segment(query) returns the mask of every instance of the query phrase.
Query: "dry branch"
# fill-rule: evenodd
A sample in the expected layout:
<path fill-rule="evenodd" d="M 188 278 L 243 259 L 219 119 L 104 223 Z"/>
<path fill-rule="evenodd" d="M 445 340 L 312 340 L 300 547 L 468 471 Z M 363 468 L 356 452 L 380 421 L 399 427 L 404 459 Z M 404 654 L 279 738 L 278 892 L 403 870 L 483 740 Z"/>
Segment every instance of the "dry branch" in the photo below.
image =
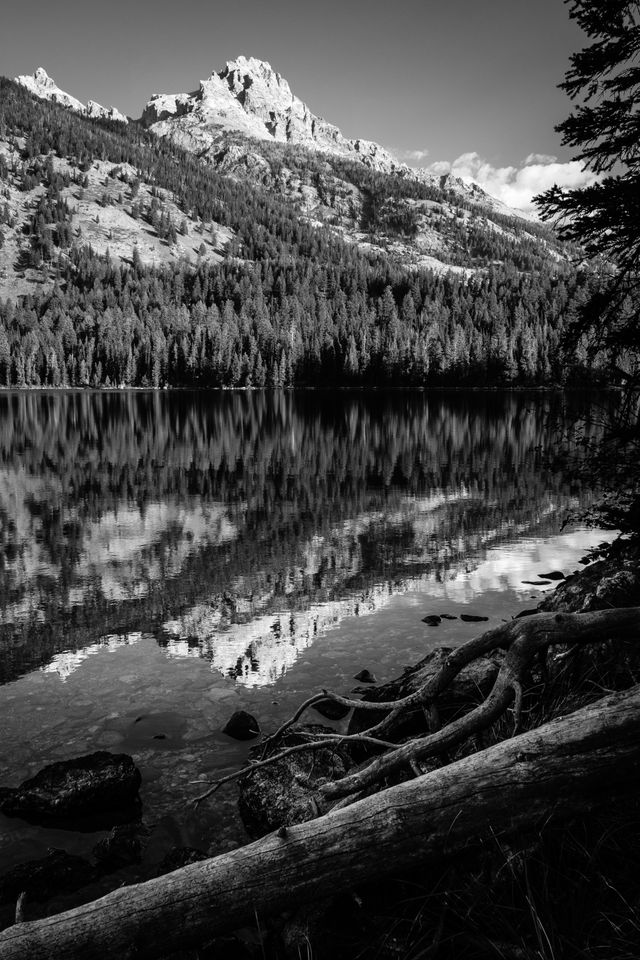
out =
<path fill-rule="evenodd" d="M 424 869 L 483 840 L 500 838 L 525 829 L 538 829 L 550 820 L 574 815 L 636 786 L 640 777 L 640 684 L 627 692 L 614 694 L 572 714 L 456 762 L 444 768 L 393 787 L 314 820 L 287 828 L 284 836 L 274 833 L 245 847 L 142 884 L 119 889 L 99 900 L 42 920 L 18 923 L 0 934 L 1 960 L 100 960 L 109 955 L 124 960 L 147 960 L 205 942 L 219 933 L 272 913 L 419 865 Z"/>
<path fill-rule="evenodd" d="M 343 807 L 351 794 L 356 797 L 407 767 L 415 773 L 420 762 L 452 750 L 468 738 L 487 729 L 514 703 L 514 734 L 518 732 L 521 718 L 523 685 L 533 664 L 545 661 L 548 648 L 556 644 L 585 644 L 613 637 L 621 639 L 640 636 L 640 608 L 635 607 L 576 614 L 551 613 L 516 619 L 477 636 L 450 653 L 436 674 L 416 691 L 398 701 L 376 702 L 353 701 L 325 690 L 304 702 L 276 733 L 265 741 L 261 760 L 210 784 L 210 789 L 196 798 L 198 804 L 217 790 L 222 784 L 248 775 L 264 766 L 275 763 L 291 754 L 347 742 L 368 744 L 386 751 L 365 767 L 336 780 L 322 784 L 310 801 L 309 817 L 325 812 L 339 799 Z M 267 751 L 303 714 L 308 707 L 326 698 L 354 707 L 389 711 L 386 717 L 360 734 L 327 736 L 285 749 L 265 758 Z M 437 699 L 443 695 L 463 669 L 476 659 L 498 649 L 505 650 L 506 654 L 491 691 L 482 703 L 462 717 L 440 728 Z M 408 713 L 419 709 L 425 711 L 431 733 L 398 746 L 385 740 Z"/>

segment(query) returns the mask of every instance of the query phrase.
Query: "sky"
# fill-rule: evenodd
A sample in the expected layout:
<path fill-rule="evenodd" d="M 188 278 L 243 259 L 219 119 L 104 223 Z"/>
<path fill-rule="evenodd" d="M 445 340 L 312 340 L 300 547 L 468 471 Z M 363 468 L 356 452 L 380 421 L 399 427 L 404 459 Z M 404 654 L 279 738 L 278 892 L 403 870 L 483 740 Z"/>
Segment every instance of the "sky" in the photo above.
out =
<path fill-rule="evenodd" d="M 0 37 L 0 74 L 12 77 L 44 67 L 60 87 L 83 101 L 93 99 L 137 118 L 152 93 L 190 91 L 214 71 L 241 54 L 269 61 L 313 112 L 336 124 L 346 136 L 373 139 L 413 166 L 427 166 L 438 172 L 449 170 L 473 180 L 514 206 L 527 206 L 532 193 L 556 182 L 579 185 L 588 179 L 561 144 L 554 126 L 568 115 L 571 102 L 556 86 L 562 80 L 571 53 L 584 46 L 584 36 L 570 20 L 563 0 L 334 0 L 312 3 L 307 0 L 170 0 L 34 0 L 7 5 Z"/>

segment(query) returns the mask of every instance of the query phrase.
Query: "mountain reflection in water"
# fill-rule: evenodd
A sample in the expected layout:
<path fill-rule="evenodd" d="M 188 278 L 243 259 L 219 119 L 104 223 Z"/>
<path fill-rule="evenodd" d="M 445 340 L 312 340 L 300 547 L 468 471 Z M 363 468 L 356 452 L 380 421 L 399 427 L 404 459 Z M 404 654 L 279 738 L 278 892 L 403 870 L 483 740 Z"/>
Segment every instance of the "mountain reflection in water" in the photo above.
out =
<path fill-rule="evenodd" d="M 556 532 L 565 513 L 587 502 L 590 494 L 545 467 L 546 454 L 568 416 L 563 398 L 517 394 L 396 395 L 256 393 L 193 394 L 64 392 L 0 394 L 0 682 L 8 682 L 38 667 L 71 671 L 91 650 L 135 632 L 153 633 L 169 655 L 207 658 L 215 669 L 246 684 L 270 684 L 292 665 L 303 649 L 344 617 L 376 611 L 392 596 L 431 579 L 442 580 L 480 563 L 488 548 L 526 533 Z"/>

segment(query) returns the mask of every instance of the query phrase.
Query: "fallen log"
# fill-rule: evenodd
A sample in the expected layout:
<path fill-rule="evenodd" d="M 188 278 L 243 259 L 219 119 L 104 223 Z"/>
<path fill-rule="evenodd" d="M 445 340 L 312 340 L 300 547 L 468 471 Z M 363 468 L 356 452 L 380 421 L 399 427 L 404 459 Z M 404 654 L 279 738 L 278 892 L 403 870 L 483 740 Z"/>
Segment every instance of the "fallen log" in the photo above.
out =
<path fill-rule="evenodd" d="M 537 830 L 551 820 L 570 817 L 631 788 L 640 781 L 640 688 L 639 684 L 627 692 L 613 694 L 581 710 L 430 773 L 388 789 L 319 818 L 281 830 L 237 850 L 138 885 L 118 889 L 99 900 L 42 920 L 17 923 L 0 934 L 1 960 L 95 960 L 114 955 L 123 960 L 153 958 L 205 942 L 221 932 L 305 902 L 421 864 L 425 868 L 485 840 L 494 841 L 520 830 Z"/>

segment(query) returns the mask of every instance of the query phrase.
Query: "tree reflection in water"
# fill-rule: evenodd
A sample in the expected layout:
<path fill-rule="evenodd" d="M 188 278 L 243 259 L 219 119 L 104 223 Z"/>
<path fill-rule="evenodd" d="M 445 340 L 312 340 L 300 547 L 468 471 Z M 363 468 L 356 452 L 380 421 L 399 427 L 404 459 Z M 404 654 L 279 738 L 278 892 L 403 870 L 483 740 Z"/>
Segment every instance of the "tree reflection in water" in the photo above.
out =
<path fill-rule="evenodd" d="M 144 630 L 155 632 L 168 650 L 207 657 L 221 670 L 240 677 L 263 670 L 267 678 L 339 617 L 375 608 L 381 596 L 423 577 L 441 577 L 480 558 L 487 546 L 528 530 L 557 530 L 559 517 L 591 496 L 545 466 L 548 453 L 569 413 L 561 396 L 510 394 L 305 394 L 252 392 L 211 394 L 45 392 L 0 394 L 0 681 L 6 682 L 50 662 L 57 653 L 87 649 L 105 635 Z"/>

